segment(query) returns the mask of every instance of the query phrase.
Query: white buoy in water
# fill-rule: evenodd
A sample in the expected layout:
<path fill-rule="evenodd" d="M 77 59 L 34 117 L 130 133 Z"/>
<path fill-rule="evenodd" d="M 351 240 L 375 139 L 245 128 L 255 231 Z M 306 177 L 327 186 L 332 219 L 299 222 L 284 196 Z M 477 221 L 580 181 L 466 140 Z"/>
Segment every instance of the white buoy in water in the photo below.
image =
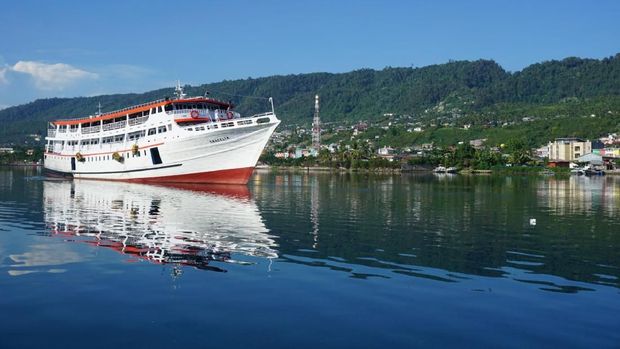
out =
<path fill-rule="evenodd" d="M 531 226 L 532 224 L 533 226 L 536 225 L 536 219 L 534 218 L 530 218 L 529 222 Z"/>

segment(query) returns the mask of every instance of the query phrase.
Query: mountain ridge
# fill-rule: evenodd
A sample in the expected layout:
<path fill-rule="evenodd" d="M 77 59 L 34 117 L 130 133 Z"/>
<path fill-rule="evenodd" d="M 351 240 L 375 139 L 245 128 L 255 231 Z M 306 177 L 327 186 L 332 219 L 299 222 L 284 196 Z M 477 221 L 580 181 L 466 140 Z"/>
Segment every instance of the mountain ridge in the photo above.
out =
<path fill-rule="evenodd" d="M 387 67 L 381 70 L 360 69 L 344 73 L 328 73 L 324 72 L 282 75 L 223 81 L 195 86 L 186 86 L 185 91 L 188 95 L 203 95 L 207 90 L 214 97 L 233 101 L 237 106 L 237 110 L 243 114 L 262 112 L 269 109 L 266 97 L 272 96 L 276 104 L 276 112 L 285 124 L 306 124 L 311 122 L 314 94 L 321 95 L 321 117 L 326 121 L 379 120 L 385 112 L 421 118 L 445 119 L 484 114 L 508 104 L 529 104 L 534 105 L 560 103 L 564 100 L 620 96 L 620 53 L 603 59 L 568 57 L 564 59 L 535 63 L 517 72 L 508 72 L 493 60 L 455 61 L 415 68 Z M 0 135 L 5 143 L 23 140 L 28 134 L 45 132 L 46 122 L 61 118 L 81 117 L 95 113 L 98 102 L 104 106 L 104 112 L 173 95 L 173 88 L 164 88 L 141 93 L 115 94 L 85 97 L 39 99 L 29 103 L 0 110 L 0 121 L 3 125 Z"/>

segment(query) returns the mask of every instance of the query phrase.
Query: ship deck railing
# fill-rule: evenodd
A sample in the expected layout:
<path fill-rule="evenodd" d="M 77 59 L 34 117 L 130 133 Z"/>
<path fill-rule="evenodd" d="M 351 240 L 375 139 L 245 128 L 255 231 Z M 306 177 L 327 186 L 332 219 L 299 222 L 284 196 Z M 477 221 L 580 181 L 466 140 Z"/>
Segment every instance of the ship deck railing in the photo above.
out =
<path fill-rule="evenodd" d="M 166 99 L 160 99 L 156 100 L 128 107 L 112 111 L 96 115 L 95 116 L 95 117 L 99 117 L 117 113 L 134 109 L 142 107 L 149 105 L 166 101 Z M 82 121 L 82 120 L 87 123 L 89 118 L 69 118 L 65 119 L 61 119 L 55 120 L 55 122 L 59 122 L 74 121 L 78 120 Z M 89 117 L 92 118 L 93 116 Z"/>
<path fill-rule="evenodd" d="M 101 126 L 93 126 L 89 127 L 86 127 L 81 129 L 81 133 L 84 134 L 89 134 L 96 133 L 100 132 L 101 128 Z"/>
<path fill-rule="evenodd" d="M 134 119 L 129 119 L 128 122 L 129 126 L 134 126 L 142 124 L 146 122 L 149 118 L 149 116 L 141 116 L 143 117 L 132 118 Z"/>
<path fill-rule="evenodd" d="M 265 116 L 274 115 L 276 115 L 272 112 L 264 112 L 266 113 L 255 114 L 249 117 L 250 118 L 256 118 Z"/>
<path fill-rule="evenodd" d="M 103 132 L 104 131 L 109 131 L 124 128 L 126 125 L 126 121 L 122 121 L 120 122 L 116 122 L 102 125 Z"/>

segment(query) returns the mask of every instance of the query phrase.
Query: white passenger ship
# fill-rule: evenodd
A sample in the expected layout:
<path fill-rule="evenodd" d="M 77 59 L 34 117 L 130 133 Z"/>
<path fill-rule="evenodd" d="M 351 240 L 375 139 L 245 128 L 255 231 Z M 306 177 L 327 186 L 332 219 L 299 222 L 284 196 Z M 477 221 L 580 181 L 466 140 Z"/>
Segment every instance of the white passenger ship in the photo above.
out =
<path fill-rule="evenodd" d="M 156 101 L 86 118 L 54 121 L 49 124 L 44 161 L 44 167 L 48 173 L 78 178 L 143 182 L 168 182 L 246 184 L 264 147 L 280 121 L 275 114 L 271 98 L 271 112 L 245 117 L 234 111 L 231 103 L 205 97 L 186 97 L 179 83 L 176 88 L 177 98 Z"/>

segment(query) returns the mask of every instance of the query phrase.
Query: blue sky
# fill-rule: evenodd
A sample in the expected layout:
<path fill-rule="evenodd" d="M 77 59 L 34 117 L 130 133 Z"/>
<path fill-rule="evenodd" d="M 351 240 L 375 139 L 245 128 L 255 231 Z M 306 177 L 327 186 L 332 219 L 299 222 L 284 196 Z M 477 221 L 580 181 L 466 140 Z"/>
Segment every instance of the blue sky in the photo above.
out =
<path fill-rule="evenodd" d="M 382 69 L 387 66 L 423 66 L 457 60 L 493 59 L 512 72 L 537 62 L 571 56 L 603 58 L 620 52 L 620 1 L 530 1 L 464 1 L 363 1 L 318 0 L 314 1 L 242 1 L 228 0 L 180 1 L 135 0 L 113 1 L 50 1 L 14 0 L 3 3 L 0 15 L 0 108 L 25 103 L 41 97 L 64 97 L 145 91 L 173 85 L 178 78 L 184 83 L 195 84 L 251 77 L 314 72 L 344 72 L 362 68 Z"/>

